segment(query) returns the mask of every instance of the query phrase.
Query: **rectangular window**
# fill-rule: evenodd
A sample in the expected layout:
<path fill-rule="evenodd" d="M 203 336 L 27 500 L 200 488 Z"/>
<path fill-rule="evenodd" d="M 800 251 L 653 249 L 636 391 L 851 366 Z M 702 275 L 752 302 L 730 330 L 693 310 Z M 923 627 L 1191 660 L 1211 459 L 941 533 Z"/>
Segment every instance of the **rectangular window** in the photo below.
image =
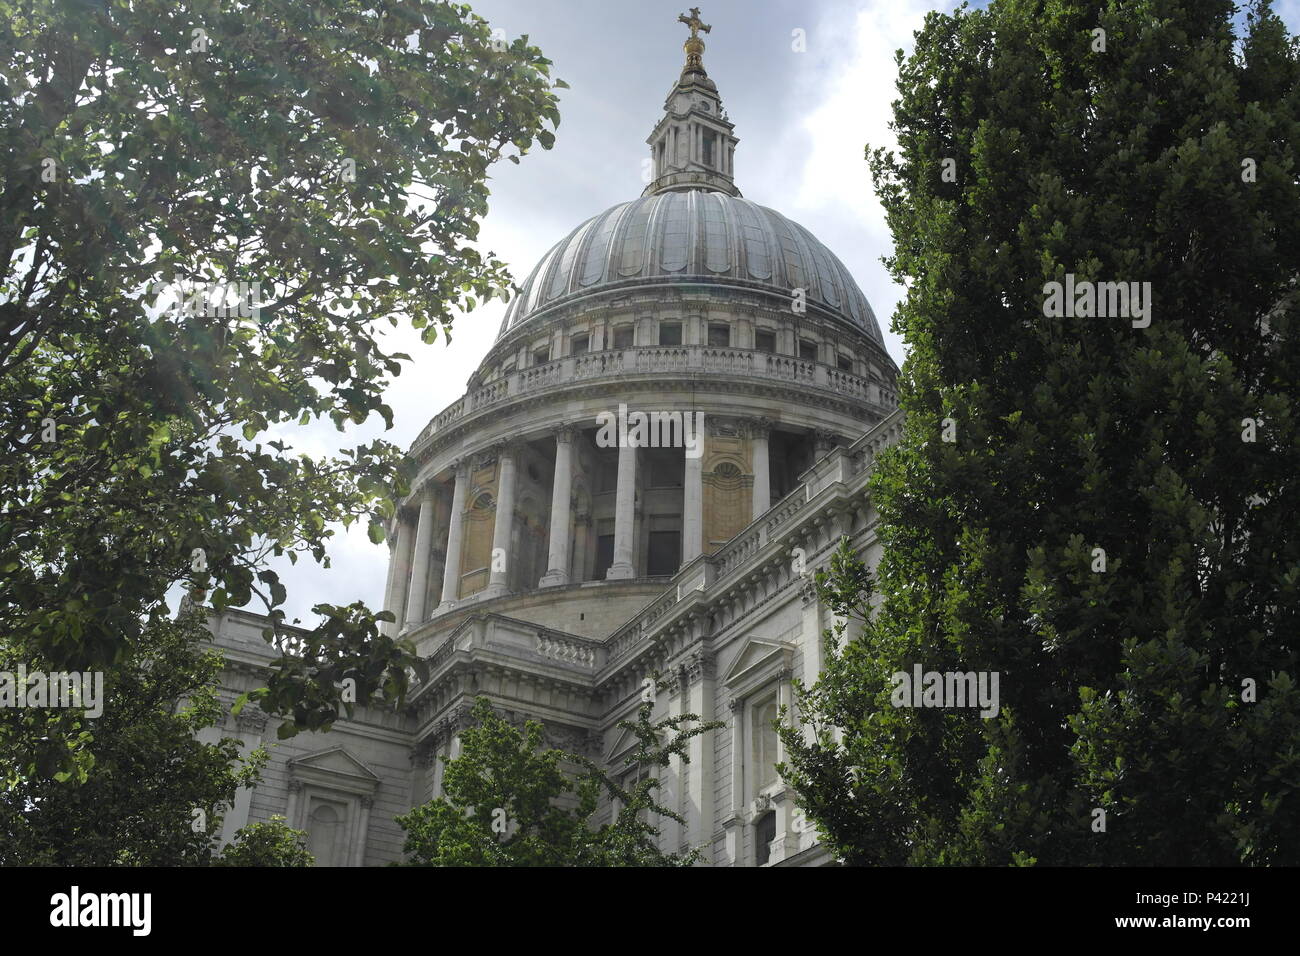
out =
<path fill-rule="evenodd" d="M 766 865 L 770 859 L 771 844 L 776 838 L 776 815 L 774 811 L 768 811 L 755 822 L 756 865 L 761 866 Z"/>
<path fill-rule="evenodd" d="M 703 158 L 703 165 L 711 167 L 715 166 L 715 152 L 716 134 L 711 132 L 705 132 L 703 139 L 703 145 L 704 149 Z"/>
<path fill-rule="evenodd" d="M 532 363 L 534 366 L 547 363 L 550 359 L 550 351 L 549 346 L 534 350 L 532 357 Z"/>
<path fill-rule="evenodd" d="M 634 327 L 629 324 L 621 326 L 615 328 L 613 332 L 613 348 L 628 348 L 633 346 L 634 342 Z"/>
<path fill-rule="evenodd" d="M 755 348 L 760 351 L 766 352 L 772 354 L 776 354 L 776 339 L 775 332 L 758 330 L 755 334 Z"/>
<path fill-rule="evenodd" d="M 613 562 L 614 542 L 614 533 L 598 535 L 597 540 L 595 568 L 595 580 L 603 580 Z"/>
<path fill-rule="evenodd" d="M 708 345 L 712 347 L 729 347 L 731 343 L 731 330 L 729 325 L 725 324 L 710 324 L 708 327 Z"/>
<path fill-rule="evenodd" d="M 682 327 L 680 323 L 660 323 L 659 328 L 659 346 L 680 346 L 682 343 Z"/>
<path fill-rule="evenodd" d="M 839 355 L 837 359 L 837 365 L 839 370 L 847 372 L 852 372 L 852 359 L 843 355 Z"/>
<path fill-rule="evenodd" d="M 648 544 L 647 573 L 651 576 L 675 574 L 681 564 L 680 532 L 675 530 L 669 531 L 650 531 Z"/>
<path fill-rule="evenodd" d="M 577 355 L 586 354 L 590 349 L 590 336 L 584 335 L 575 336 L 571 341 L 571 355 Z"/>
<path fill-rule="evenodd" d="M 799 345 L 799 356 L 801 360 L 811 362 L 817 362 L 817 347 L 816 343 L 808 340 L 800 340 Z"/>

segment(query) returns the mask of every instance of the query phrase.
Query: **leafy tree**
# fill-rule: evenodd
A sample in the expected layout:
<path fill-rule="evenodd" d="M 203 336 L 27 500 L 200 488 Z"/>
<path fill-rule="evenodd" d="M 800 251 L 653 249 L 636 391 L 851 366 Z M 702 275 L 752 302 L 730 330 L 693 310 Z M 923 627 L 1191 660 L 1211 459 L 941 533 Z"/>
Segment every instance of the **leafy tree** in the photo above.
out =
<path fill-rule="evenodd" d="M 289 828 L 281 816 L 273 816 L 269 821 L 251 824 L 238 830 L 233 841 L 220 855 L 219 863 L 226 866 L 255 867 L 309 867 L 314 865 L 314 857 L 304 846 L 306 832 Z"/>
<path fill-rule="evenodd" d="M 907 415 L 904 441 L 880 459 L 872 483 L 885 550 L 875 582 L 846 550 L 820 579 L 822 595 L 847 618 L 822 679 L 797 698 L 818 730 L 811 744 L 787 731 L 787 774 L 828 845 L 847 862 L 905 864 L 1295 864 L 1300 862 L 1300 644 L 1298 341 L 1300 83 L 1296 43 L 1265 3 L 1254 4 L 1238 38 L 1231 3 L 1154 0 L 1108 4 L 995 0 L 987 9 L 928 15 L 911 57 L 899 56 L 898 155 L 875 150 L 871 166 L 897 245 L 888 267 L 908 287 L 894 324 L 911 344 L 900 401 Z M 986 720 L 973 710 L 893 707 L 893 673 L 933 670 L 999 673 L 1000 713 Z M 1059 315 L 1046 300 L 1068 273 L 1079 282 L 1151 282 L 1150 317 Z"/>
<path fill-rule="evenodd" d="M 0 708 L 0 750 L 12 759 L 0 784 L 0 865 L 200 865 L 212 862 L 224 809 L 232 804 L 238 787 L 254 785 L 267 756 L 261 748 L 242 758 L 238 739 L 223 738 L 213 745 L 200 742 L 195 735 L 219 722 L 223 710 L 214 692 L 224 663 L 219 653 L 201 644 L 210 637 L 197 611 L 177 622 L 159 621 L 145 628 L 135 654 L 106 673 L 101 716 L 91 718 L 81 709 Z M 69 771 L 51 757 L 51 741 L 67 741 L 75 758 Z M 14 671 L 12 648 L 5 647 L 3 670 Z M 244 849 L 244 857 L 252 859 L 257 850 Z"/>
<path fill-rule="evenodd" d="M 67 670 L 112 668 L 134 655 L 146 628 L 165 617 L 164 595 L 177 581 L 191 580 L 220 609 L 262 597 L 278 622 L 286 592 L 266 559 L 307 554 L 323 564 L 335 524 L 368 519 L 371 538 L 380 541 L 393 496 L 407 488 L 399 449 L 381 440 L 318 458 L 258 438 L 270 427 L 328 419 L 341 429 L 377 414 L 392 425 L 381 393 L 409 356 L 384 351 L 380 323 L 408 323 L 432 343 L 453 317 L 508 285 L 503 263 L 470 247 L 487 203 L 486 173 L 493 161 L 551 145 L 558 114 L 547 61 L 524 37 L 506 43 L 465 6 L 434 0 L 257 0 L 239 5 L 161 0 L 0 1 L 0 464 L 0 632 L 19 659 Z M 352 655 L 358 701 L 406 688 L 407 650 L 336 641 L 332 656 Z M 282 676 L 304 697 L 336 691 L 334 676 L 286 666 Z M 352 633 L 359 614 L 328 607 L 323 636 Z M 50 737 L 46 758 L 73 770 L 76 738 Z M 321 727 L 335 712 L 309 706 L 301 715 Z"/>
<path fill-rule="evenodd" d="M 415 865 L 460 866 L 690 866 L 700 859 L 700 850 L 666 854 L 658 849 L 659 828 L 649 822 L 651 813 L 683 823 L 679 814 L 657 803 L 658 778 L 648 773 L 627 790 L 588 758 L 555 749 L 542 749 L 543 725 L 528 720 L 521 732 L 495 713 L 488 698 L 479 697 L 470 713 L 475 725 L 462 732 L 460 756 L 445 762 L 442 781 L 444 794 L 397 820 L 408 833 L 404 850 Z M 627 761 L 629 767 L 667 767 L 673 755 L 689 763 L 685 745 L 694 736 L 721 725 L 718 721 L 701 724 L 697 715 L 685 714 L 651 723 L 652 704 L 643 703 L 635 720 L 620 721 L 618 727 L 633 732 L 638 742 Z M 594 826 L 591 819 L 599 807 L 602 794 L 620 807 L 612 822 Z"/>

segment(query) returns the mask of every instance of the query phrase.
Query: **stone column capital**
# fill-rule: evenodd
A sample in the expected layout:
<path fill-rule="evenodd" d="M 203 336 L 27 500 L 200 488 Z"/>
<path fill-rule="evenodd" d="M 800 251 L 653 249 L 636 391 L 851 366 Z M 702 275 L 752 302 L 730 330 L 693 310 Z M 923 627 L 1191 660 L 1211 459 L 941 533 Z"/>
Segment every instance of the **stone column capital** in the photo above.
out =
<path fill-rule="evenodd" d="M 573 441 L 577 434 L 579 429 L 575 423 L 563 423 L 556 426 L 552 429 L 552 435 L 558 444 L 569 444 Z"/>
<path fill-rule="evenodd" d="M 715 660 L 712 654 L 700 651 L 691 653 L 685 664 L 685 670 L 690 684 L 693 685 L 703 680 L 712 680 L 715 675 Z"/>
<path fill-rule="evenodd" d="M 759 416 L 746 418 L 743 423 L 747 437 L 754 439 L 768 439 L 775 423 L 770 418 Z"/>
<path fill-rule="evenodd" d="M 489 449 L 493 456 L 498 459 L 509 458 L 517 461 L 523 448 L 524 441 L 518 437 L 506 437 L 492 443 Z"/>
<path fill-rule="evenodd" d="M 817 428 L 813 430 L 814 444 L 817 449 L 826 449 L 827 451 L 838 442 L 839 437 L 838 433 L 828 429 Z"/>

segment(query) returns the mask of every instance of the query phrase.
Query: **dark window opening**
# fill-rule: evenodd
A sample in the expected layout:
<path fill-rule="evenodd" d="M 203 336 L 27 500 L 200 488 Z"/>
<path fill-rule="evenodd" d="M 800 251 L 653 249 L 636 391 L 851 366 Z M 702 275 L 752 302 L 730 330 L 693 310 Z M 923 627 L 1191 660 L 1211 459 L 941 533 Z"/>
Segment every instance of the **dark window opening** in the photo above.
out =
<path fill-rule="evenodd" d="M 548 346 L 544 348 L 538 349 L 533 352 L 532 361 L 533 365 L 538 365 L 547 363 L 550 358 L 550 351 Z"/>
<path fill-rule="evenodd" d="M 776 815 L 774 811 L 768 811 L 759 818 L 755 825 L 756 855 L 756 861 L 759 866 L 767 864 L 770 859 L 770 844 L 776 839 Z"/>
<path fill-rule="evenodd" d="M 589 335 L 581 335 L 574 337 L 571 341 L 571 354 L 576 355 L 580 355 L 589 352 L 590 348 L 590 339 Z"/>
<path fill-rule="evenodd" d="M 799 345 L 799 358 L 804 361 L 817 362 L 817 347 L 816 343 L 806 340 L 800 340 Z"/>
<path fill-rule="evenodd" d="M 595 579 L 600 580 L 605 578 L 613 562 L 614 544 L 614 534 L 598 535 L 597 540 L 595 570 Z"/>
<path fill-rule="evenodd" d="M 704 149 L 703 156 L 703 164 L 712 168 L 715 164 L 715 152 L 716 134 L 710 132 L 706 132 L 703 138 L 703 145 Z"/>
<path fill-rule="evenodd" d="M 769 451 L 771 500 L 774 504 L 793 491 L 798 482 L 798 477 L 812 465 L 812 436 L 773 431 L 769 439 Z"/>
<path fill-rule="evenodd" d="M 681 563 L 680 532 L 672 529 L 672 531 L 651 531 L 649 535 L 647 565 L 647 573 L 651 576 L 675 574 Z"/>
<path fill-rule="evenodd" d="M 680 323 L 661 323 L 659 326 L 659 346 L 680 346 L 682 343 L 682 327 Z"/>
<path fill-rule="evenodd" d="M 634 334 L 633 326 L 629 325 L 624 325 L 614 329 L 613 348 L 628 348 L 633 346 Z"/>
<path fill-rule="evenodd" d="M 710 324 L 708 327 L 708 345 L 712 347 L 729 347 L 731 343 L 731 330 L 729 325 L 723 324 Z"/>
<path fill-rule="evenodd" d="M 837 361 L 838 369 L 847 372 L 852 372 L 852 359 L 843 355 L 839 355 Z"/>
<path fill-rule="evenodd" d="M 768 331 L 757 331 L 755 337 L 755 348 L 760 351 L 766 352 L 772 354 L 776 354 L 776 337 L 774 332 Z"/>

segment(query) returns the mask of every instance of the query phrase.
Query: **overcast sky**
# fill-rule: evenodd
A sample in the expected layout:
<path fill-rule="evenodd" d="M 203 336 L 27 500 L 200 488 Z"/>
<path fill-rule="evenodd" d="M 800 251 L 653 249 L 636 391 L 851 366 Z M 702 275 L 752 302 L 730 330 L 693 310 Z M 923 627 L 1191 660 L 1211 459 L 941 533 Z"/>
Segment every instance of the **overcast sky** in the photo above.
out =
<path fill-rule="evenodd" d="M 901 366 L 905 348 L 888 327 L 902 288 L 892 285 L 880 261 L 892 246 L 864 159 L 864 146 L 893 146 L 887 125 L 895 92 L 894 50 L 911 51 L 913 34 L 931 8 L 950 12 L 957 4 L 896 0 L 701 0 L 701 19 L 712 26 L 703 59 L 738 135 L 734 180 L 745 197 L 775 209 L 809 229 L 841 258 L 869 300 L 883 328 L 887 350 Z M 562 119 L 552 151 L 534 150 L 517 165 L 503 162 L 492 169 L 490 211 L 482 226 L 479 245 L 507 262 L 519 283 L 547 250 L 582 221 L 641 194 L 645 139 L 662 114 L 665 97 L 681 72 L 687 28 L 676 20 L 687 8 L 677 0 L 470 0 L 472 8 L 510 38 L 525 34 L 553 62 L 552 75 L 568 82 L 572 89 L 559 91 Z M 414 334 L 396 334 L 392 346 L 415 358 L 387 393 L 396 425 L 385 434 L 381 422 L 340 435 L 329 424 L 282 430 L 271 435 L 318 456 L 382 435 L 405 449 L 433 416 L 461 396 L 467 379 L 495 339 L 506 304 L 495 301 L 456 321 L 452 344 L 422 345 Z M 363 523 L 333 538 L 330 570 L 307 559 L 275 566 L 288 588 L 287 618 L 313 626 L 312 604 L 364 601 L 376 611 L 382 607 L 388 548 L 369 543 Z M 1294 32 L 1300 0 L 1287 0 L 1277 10 Z M 791 49 L 795 30 L 804 31 L 806 52 Z"/>

